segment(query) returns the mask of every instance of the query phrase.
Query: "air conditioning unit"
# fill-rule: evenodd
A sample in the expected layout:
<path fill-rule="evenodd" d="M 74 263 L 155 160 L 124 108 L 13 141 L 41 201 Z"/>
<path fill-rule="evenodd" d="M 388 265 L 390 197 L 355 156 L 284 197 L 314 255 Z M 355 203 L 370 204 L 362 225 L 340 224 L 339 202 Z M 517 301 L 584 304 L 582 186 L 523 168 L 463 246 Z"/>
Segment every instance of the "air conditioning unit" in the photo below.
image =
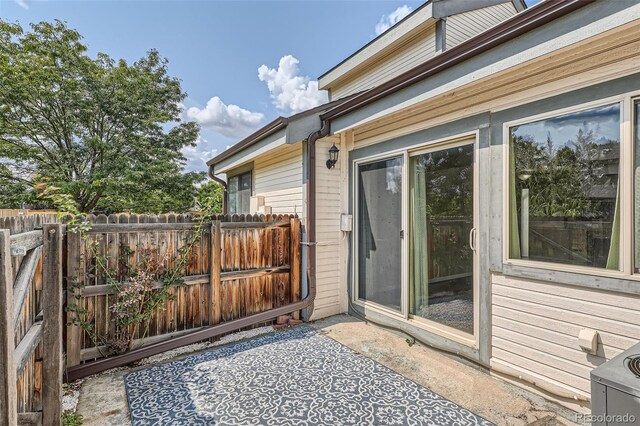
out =
<path fill-rule="evenodd" d="M 640 424 L 640 343 L 639 343 L 591 371 L 591 398 L 592 412 L 591 421 L 593 426 L 611 426 Z"/>

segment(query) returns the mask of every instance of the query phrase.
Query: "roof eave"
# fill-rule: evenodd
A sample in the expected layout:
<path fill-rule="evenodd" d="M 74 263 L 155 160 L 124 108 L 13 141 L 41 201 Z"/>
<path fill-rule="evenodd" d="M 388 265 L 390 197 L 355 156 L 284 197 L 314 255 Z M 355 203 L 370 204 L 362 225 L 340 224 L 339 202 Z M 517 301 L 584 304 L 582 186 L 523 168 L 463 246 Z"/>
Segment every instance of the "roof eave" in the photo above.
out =
<path fill-rule="evenodd" d="M 328 110 L 320 115 L 321 120 L 329 120 L 344 115 L 429 77 L 522 35 L 556 19 L 594 2 L 596 0 L 547 0 L 517 14 L 508 20 L 480 34 L 404 73 L 382 84 L 353 97 L 347 101 Z"/>
<path fill-rule="evenodd" d="M 282 129 L 286 128 L 288 123 L 288 119 L 284 117 L 279 117 L 274 120 L 239 142 L 229 148 L 207 162 L 206 164 L 210 167 L 240 152 L 245 148 L 262 139 L 269 136 Z"/>

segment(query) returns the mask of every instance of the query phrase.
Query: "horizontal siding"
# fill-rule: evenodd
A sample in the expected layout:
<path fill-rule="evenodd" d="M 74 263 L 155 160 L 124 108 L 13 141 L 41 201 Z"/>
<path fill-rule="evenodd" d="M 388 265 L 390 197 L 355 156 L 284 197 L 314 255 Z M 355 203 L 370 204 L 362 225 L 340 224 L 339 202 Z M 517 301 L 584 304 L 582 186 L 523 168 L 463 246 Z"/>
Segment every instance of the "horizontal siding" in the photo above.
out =
<path fill-rule="evenodd" d="M 453 15 L 447 18 L 446 29 L 446 47 L 449 49 L 479 34 L 516 14 L 516 10 L 511 2 L 496 5 L 459 14 Z"/>
<path fill-rule="evenodd" d="M 496 368 L 504 367 L 523 372 L 545 382 L 550 387 L 561 388 L 568 393 L 588 397 L 590 393 L 589 375 L 591 370 L 625 350 L 640 340 L 640 297 L 578 287 L 557 283 L 550 283 L 492 274 L 492 366 Z M 599 344 L 596 355 L 591 355 L 581 350 L 578 344 L 578 333 L 585 328 L 593 329 L 599 332 Z"/>
<path fill-rule="evenodd" d="M 316 174 L 317 178 L 316 203 L 316 240 L 318 244 L 316 248 L 316 278 L 317 294 L 312 319 L 317 319 L 341 312 L 340 302 L 341 298 L 342 278 L 340 274 L 340 263 L 342 262 L 339 243 L 341 238 L 340 223 L 340 202 L 341 170 L 339 161 L 332 170 L 326 169 L 326 162 L 328 158 L 328 151 L 334 141 L 330 139 L 323 139 L 316 142 L 317 154 Z M 336 145 L 341 149 L 340 144 L 336 140 Z"/>
<path fill-rule="evenodd" d="M 265 196 L 265 205 L 272 207 L 272 214 L 289 214 L 296 213 L 303 218 L 303 192 L 302 143 L 284 146 L 264 156 L 258 158 L 254 161 L 253 178 L 253 194 Z"/>
<path fill-rule="evenodd" d="M 435 56 L 436 52 L 435 47 L 435 28 L 431 27 L 394 50 L 385 57 L 375 61 L 375 64 L 368 67 L 353 77 L 347 79 L 343 82 L 338 82 L 331 86 L 331 91 L 332 99 L 338 99 L 379 85 L 393 78 L 427 60 Z"/>

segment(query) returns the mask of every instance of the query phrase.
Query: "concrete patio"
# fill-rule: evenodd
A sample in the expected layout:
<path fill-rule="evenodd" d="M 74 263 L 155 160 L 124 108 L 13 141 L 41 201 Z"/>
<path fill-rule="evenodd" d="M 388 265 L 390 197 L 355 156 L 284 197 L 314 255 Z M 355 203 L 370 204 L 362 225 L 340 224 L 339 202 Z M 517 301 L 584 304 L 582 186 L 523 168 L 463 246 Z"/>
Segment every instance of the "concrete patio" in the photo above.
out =
<path fill-rule="evenodd" d="M 310 324 L 315 329 L 357 352 L 375 361 L 434 392 L 498 425 L 572 425 L 573 413 L 547 401 L 538 396 L 516 387 L 441 353 L 417 344 L 409 346 L 405 336 L 355 319 L 345 315 L 339 315 Z M 82 385 L 77 411 L 83 416 L 85 425 L 118 425 L 129 424 L 129 412 L 124 383 L 124 375 L 134 369 L 121 369 L 85 379 Z M 264 329 L 239 335 L 246 338 L 268 330 Z M 149 367 L 149 363 L 136 369 Z M 166 361 L 166 357 L 154 361 Z M 201 350 L 205 345 L 193 349 Z"/>

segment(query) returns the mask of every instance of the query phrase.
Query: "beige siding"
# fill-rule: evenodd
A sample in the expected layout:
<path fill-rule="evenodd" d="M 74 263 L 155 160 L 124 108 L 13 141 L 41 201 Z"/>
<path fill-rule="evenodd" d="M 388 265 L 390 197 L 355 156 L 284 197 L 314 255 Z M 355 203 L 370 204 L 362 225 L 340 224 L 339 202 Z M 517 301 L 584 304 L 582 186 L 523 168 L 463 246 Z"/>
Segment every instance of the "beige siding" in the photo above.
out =
<path fill-rule="evenodd" d="M 341 179 L 341 165 L 339 161 L 332 170 L 327 169 L 326 164 L 328 157 L 328 151 L 334 141 L 340 150 L 341 148 L 339 140 L 326 139 L 318 140 L 316 145 L 317 153 L 316 174 L 317 178 L 316 191 L 316 240 L 318 244 L 316 250 L 316 278 L 317 292 L 312 319 L 316 319 L 336 314 L 342 312 L 341 301 L 342 282 L 340 275 L 340 265 L 342 261 L 339 248 L 341 240 L 340 221 L 341 201 L 340 197 Z"/>
<path fill-rule="evenodd" d="M 479 34 L 516 14 L 516 10 L 512 3 L 508 2 L 451 16 L 447 18 L 446 29 L 446 48 L 449 49 Z"/>
<path fill-rule="evenodd" d="M 291 145 L 286 145 L 275 150 L 269 154 L 259 157 L 254 161 L 253 176 L 253 195 L 261 195 L 265 197 L 265 206 L 272 206 L 272 214 L 291 214 L 296 213 L 302 217 L 303 209 L 302 143 Z"/>
<path fill-rule="evenodd" d="M 526 376 L 536 377 L 538 386 L 560 389 L 568 396 L 574 395 L 587 399 L 590 393 L 589 373 L 592 369 L 636 343 L 640 338 L 640 297 L 577 287 L 556 283 L 550 283 L 492 274 L 492 353 L 491 366 L 499 372 L 520 372 Z M 584 328 L 596 330 L 600 337 L 596 355 L 590 355 L 580 349 L 578 342 L 578 332 Z"/>
<path fill-rule="evenodd" d="M 366 67 L 356 75 L 342 82 L 337 82 L 332 85 L 331 89 L 332 99 L 338 99 L 379 85 L 393 78 L 427 60 L 435 56 L 435 28 L 431 27 L 411 39 L 406 43 L 390 52 L 385 57 L 375 61 L 375 64 Z"/>

